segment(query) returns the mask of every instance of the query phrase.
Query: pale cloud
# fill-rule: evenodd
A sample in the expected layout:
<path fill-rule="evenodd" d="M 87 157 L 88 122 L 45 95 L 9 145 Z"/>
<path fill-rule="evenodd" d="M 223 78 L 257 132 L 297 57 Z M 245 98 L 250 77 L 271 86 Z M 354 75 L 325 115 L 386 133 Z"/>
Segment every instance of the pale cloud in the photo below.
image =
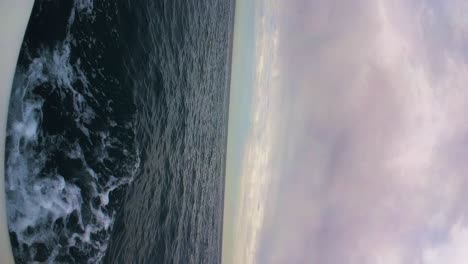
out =
<path fill-rule="evenodd" d="M 274 163 L 275 149 L 275 143 L 278 139 L 276 119 L 279 109 L 270 108 L 270 105 L 278 105 L 278 64 L 277 60 L 278 42 L 278 29 L 268 21 L 263 13 L 269 11 L 262 6 L 262 2 L 257 2 L 257 10 L 261 10 L 262 14 L 258 14 L 259 20 L 256 29 L 256 48 L 255 53 L 256 69 L 253 94 L 252 114 L 249 134 L 244 153 L 242 175 L 240 175 L 241 197 L 236 213 L 234 224 L 234 242 L 231 255 L 233 259 L 226 261 L 230 263 L 254 263 L 258 249 L 262 227 L 264 222 L 266 201 L 270 193 L 273 174 L 275 174 L 277 168 Z"/>
<path fill-rule="evenodd" d="M 238 238 L 237 257 L 247 252 L 237 263 L 243 263 L 410 264 L 467 263 L 468 257 L 463 249 L 468 247 L 468 209 L 466 205 L 468 181 L 468 66 L 466 58 L 467 30 L 466 16 L 468 7 L 463 1 L 432 2 L 428 1 L 378 1 L 362 0 L 350 1 L 294 0 L 281 2 L 281 13 L 266 12 L 261 24 L 265 26 L 269 14 L 273 13 L 281 25 L 275 33 L 260 34 L 257 57 L 257 78 L 252 131 L 246 152 L 242 186 L 244 197 L 238 220 L 239 234 L 246 233 Z"/>
<path fill-rule="evenodd" d="M 426 250 L 423 253 L 422 264 L 444 264 L 448 263 L 455 264 L 465 264 L 468 259 L 468 229 L 462 225 L 457 223 L 452 227 L 450 231 L 448 240 L 433 248 L 424 249 Z"/>

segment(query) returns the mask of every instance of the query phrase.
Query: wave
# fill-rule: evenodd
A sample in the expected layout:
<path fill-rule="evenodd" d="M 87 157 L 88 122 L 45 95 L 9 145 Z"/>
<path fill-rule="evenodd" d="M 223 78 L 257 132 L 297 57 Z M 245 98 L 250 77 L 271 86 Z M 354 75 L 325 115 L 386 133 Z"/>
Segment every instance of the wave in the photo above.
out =
<path fill-rule="evenodd" d="M 139 157 L 135 142 L 135 121 L 131 118 L 121 120 L 97 113 L 104 108 L 109 112 L 114 111 L 105 93 L 92 85 L 88 78 L 89 73 L 83 70 L 81 59 L 72 57 L 72 50 L 77 47 L 71 29 L 78 16 L 94 20 L 93 1 L 89 0 L 75 1 L 69 16 L 65 39 L 56 43 L 53 47 L 40 47 L 33 58 L 29 53 L 28 63 L 17 67 L 10 105 L 7 140 L 6 183 L 8 223 L 16 260 L 20 262 L 40 261 L 55 262 L 84 262 L 93 263 L 100 262 L 106 251 L 113 224 L 118 201 L 113 201 L 112 192 L 122 188 L 131 182 L 139 166 Z"/>

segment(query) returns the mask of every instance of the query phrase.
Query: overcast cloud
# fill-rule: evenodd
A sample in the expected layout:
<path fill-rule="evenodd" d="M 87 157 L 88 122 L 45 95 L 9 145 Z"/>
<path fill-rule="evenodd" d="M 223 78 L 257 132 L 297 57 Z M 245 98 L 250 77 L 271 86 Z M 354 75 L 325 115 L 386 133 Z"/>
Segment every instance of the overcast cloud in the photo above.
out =
<path fill-rule="evenodd" d="M 259 16 L 257 26 L 257 74 L 254 92 L 251 129 L 244 156 L 240 208 L 237 220 L 237 236 L 235 249 L 236 263 L 400 264 L 450 264 L 467 263 L 468 235 L 468 100 L 468 5 L 466 1 L 392 1 L 284 0 L 276 2 L 259 2 Z"/>

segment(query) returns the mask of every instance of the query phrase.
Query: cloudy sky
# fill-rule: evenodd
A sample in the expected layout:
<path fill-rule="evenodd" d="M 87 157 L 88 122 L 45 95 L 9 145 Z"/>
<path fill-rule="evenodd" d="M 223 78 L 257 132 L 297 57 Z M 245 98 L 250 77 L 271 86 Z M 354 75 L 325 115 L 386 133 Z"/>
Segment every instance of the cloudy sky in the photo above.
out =
<path fill-rule="evenodd" d="M 468 264 L 468 114 L 468 2 L 463 0 L 351 0 L 237 0 L 237 5 L 229 129 L 223 252 L 223 263 L 412 264 Z"/>

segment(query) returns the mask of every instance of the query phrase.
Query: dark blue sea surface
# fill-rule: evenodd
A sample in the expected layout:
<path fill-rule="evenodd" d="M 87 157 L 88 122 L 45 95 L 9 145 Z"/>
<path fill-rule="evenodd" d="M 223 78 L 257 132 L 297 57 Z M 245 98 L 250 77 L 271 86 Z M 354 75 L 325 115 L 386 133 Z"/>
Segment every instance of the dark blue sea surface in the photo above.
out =
<path fill-rule="evenodd" d="M 6 187 L 9 230 L 15 258 L 18 263 L 42 262 L 51 263 L 220 263 L 221 255 L 225 161 L 234 4 L 231 0 L 166 0 L 148 1 L 38 0 L 35 4 L 20 54 L 10 102 L 6 156 Z"/>

